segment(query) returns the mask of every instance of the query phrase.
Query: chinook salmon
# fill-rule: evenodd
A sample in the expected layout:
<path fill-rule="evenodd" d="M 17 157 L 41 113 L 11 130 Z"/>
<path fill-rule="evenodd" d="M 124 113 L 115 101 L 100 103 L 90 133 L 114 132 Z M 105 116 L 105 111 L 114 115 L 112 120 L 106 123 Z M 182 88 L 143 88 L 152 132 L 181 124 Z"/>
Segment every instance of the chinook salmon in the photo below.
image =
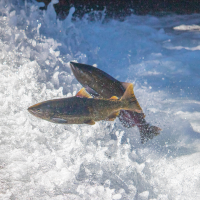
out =
<path fill-rule="evenodd" d="M 95 97 L 102 98 L 110 98 L 113 96 L 122 97 L 125 91 L 125 87 L 121 84 L 124 84 L 115 79 L 111 76 L 103 71 L 95 67 L 89 65 L 71 62 L 70 63 L 71 69 L 73 73 L 76 78 L 87 91 L 89 93 Z"/>
<path fill-rule="evenodd" d="M 132 110 L 138 112 L 143 112 L 137 101 L 133 92 L 133 84 L 129 84 L 126 90 L 120 100 L 115 96 L 114 96 L 109 99 L 98 99 L 92 98 L 92 96 L 87 93 L 84 88 L 79 91 L 75 97 L 58 99 L 46 101 L 36 104 L 28 108 L 28 111 L 32 114 L 37 117 L 51 122 L 65 124 L 88 124 L 92 125 L 95 124 L 95 121 L 106 120 L 113 121 L 118 116 L 120 109 Z"/>
<path fill-rule="evenodd" d="M 95 97 L 96 98 L 111 98 L 113 95 L 118 97 L 118 99 L 122 97 L 125 91 L 128 84 L 128 83 L 121 82 L 117 80 L 108 74 L 101 70 L 95 67 L 89 65 L 72 62 L 70 62 L 70 66 L 74 75 L 76 78 L 87 91 L 89 93 Z M 136 125 L 139 129 L 141 138 L 141 142 L 143 143 L 157 135 L 160 134 L 161 129 L 159 127 L 153 126 L 146 122 L 144 113 L 139 113 L 131 111 L 123 110 L 121 110 L 119 116 L 119 120 L 122 122 L 123 126 L 130 128 L 130 127 L 134 127 Z"/>

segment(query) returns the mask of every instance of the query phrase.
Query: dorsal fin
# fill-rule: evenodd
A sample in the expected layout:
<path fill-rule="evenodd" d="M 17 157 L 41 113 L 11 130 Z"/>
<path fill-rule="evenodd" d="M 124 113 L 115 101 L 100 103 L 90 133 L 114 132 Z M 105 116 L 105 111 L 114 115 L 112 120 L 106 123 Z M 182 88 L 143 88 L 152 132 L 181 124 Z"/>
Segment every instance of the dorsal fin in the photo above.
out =
<path fill-rule="evenodd" d="M 126 89 L 126 90 L 123 95 L 121 99 L 119 100 L 128 100 L 132 105 L 132 109 L 131 107 L 128 109 L 126 110 L 134 110 L 136 112 L 141 113 L 142 111 L 142 109 L 139 104 L 134 94 L 133 89 L 133 84 L 129 84 L 129 85 Z"/>
<path fill-rule="evenodd" d="M 127 89 L 127 87 L 132 83 L 125 82 L 121 82 L 121 83 L 125 90 Z M 133 86 L 134 88 L 134 85 Z"/>
<path fill-rule="evenodd" d="M 128 99 L 132 99 L 130 98 L 136 99 L 136 98 L 133 91 L 133 84 L 129 84 L 129 85 L 126 89 L 121 99 L 121 100 Z"/>
<path fill-rule="evenodd" d="M 109 99 L 112 100 L 118 100 L 118 97 L 117 96 L 113 96 Z"/>
<path fill-rule="evenodd" d="M 76 97 L 85 98 L 92 98 L 92 96 L 86 92 L 85 88 L 82 88 L 76 95 Z"/>

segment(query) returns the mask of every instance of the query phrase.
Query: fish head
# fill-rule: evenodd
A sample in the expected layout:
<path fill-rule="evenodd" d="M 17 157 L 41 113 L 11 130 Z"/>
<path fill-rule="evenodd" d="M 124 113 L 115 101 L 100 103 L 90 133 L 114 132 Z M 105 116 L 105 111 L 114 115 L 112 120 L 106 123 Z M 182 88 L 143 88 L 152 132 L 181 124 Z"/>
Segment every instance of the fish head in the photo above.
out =
<path fill-rule="evenodd" d="M 111 76 L 105 72 L 97 68 L 90 65 L 78 63 L 72 62 L 70 62 L 70 66 L 73 73 L 77 79 L 81 84 L 82 84 L 86 83 L 84 82 L 91 83 L 92 80 L 95 84 L 97 84 L 102 83 L 110 81 L 115 82 L 113 81 L 118 81 Z"/>
<path fill-rule="evenodd" d="M 93 69 L 94 67 L 88 65 L 72 62 L 70 62 L 70 66 L 73 73 L 76 78 L 82 85 L 86 85 L 93 79 L 94 75 Z"/>
<path fill-rule="evenodd" d="M 94 90 L 97 89 L 96 83 L 97 81 L 98 80 L 101 85 L 101 78 L 99 76 L 98 69 L 92 66 L 84 64 L 78 63 L 70 62 L 70 66 L 73 73 L 76 78 L 80 83 L 84 88 L 85 86 L 86 91 L 96 97 L 97 96 L 99 96 L 98 92 Z"/>
<path fill-rule="evenodd" d="M 51 107 L 48 103 L 42 102 L 44 103 L 39 103 L 32 106 L 28 108 L 28 111 L 33 115 L 36 117 L 47 120 L 49 119 L 52 113 L 51 108 Z"/>

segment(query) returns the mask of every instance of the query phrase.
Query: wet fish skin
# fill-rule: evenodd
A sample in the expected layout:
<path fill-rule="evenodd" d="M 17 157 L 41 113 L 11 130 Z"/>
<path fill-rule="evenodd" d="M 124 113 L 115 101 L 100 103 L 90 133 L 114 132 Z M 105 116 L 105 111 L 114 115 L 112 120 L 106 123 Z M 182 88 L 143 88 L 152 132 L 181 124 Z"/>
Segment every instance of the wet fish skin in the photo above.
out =
<path fill-rule="evenodd" d="M 85 87 L 89 94 L 90 93 L 99 98 L 109 98 L 113 96 L 114 95 L 120 98 L 124 93 L 125 89 L 123 86 L 123 84 L 108 74 L 97 68 L 92 66 L 79 63 L 70 62 L 70 65 L 74 75 L 81 84 Z M 144 143 L 155 136 L 159 135 L 161 130 L 159 127 L 153 126 L 146 122 L 144 113 L 138 113 L 131 111 L 125 110 L 121 110 L 120 112 L 119 119 L 125 127 L 130 128 L 135 126 L 135 124 L 138 128 L 140 132 L 141 138 L 141 142 Z M 93 94 L 93 91 L 95 91 L 96 95 Z"/>
<path fill-rule="evenodd" d="M 73 73 L 76 78 L 85 88 L 88 92 L 94 96 L 98 96 L 100 98 L 111 98 L 112 96 L 116 96 L 120 98 L 122 97 L 125 91 L 125 89 L 121 83 L 121 82 L 117 80 L 105 72 L 99 69 L 89 65 L 72 62 L 70 62 L 70 66 Z"/>
<path fill-rule="evenodd" d="M 80 124 L 85 122 L 83 121 L 88 121 L 92 116 L 92 112 L 90 117 L 89 115 L 89 109 L 86 104 L 85 106 L 84 104 L 86 100 L 86 98 L 72 97 L 70 98 L 66 98 L 50 100 L 36 104 L 28 108 L 28 111 L 32 114 L 37 117 L 54 123 L 73 124 Z"/>
<path fill-rule="evenodd" d="M 106 120 L 111 115 L 113 119 L 113 113 L 114 113 L 122 109 L 126 109 L 137 110 L 139 113 L 141 108 L 138 106 L 134 99 L 133 89 L 133 85 L 130 85 L 125 92 L 120 101 L 116 98 L 112 99 L 105 99 L 83 98 L 75 96 L 76 97 L 58 99 L 52 100 L 47 101 L 36 104 L 28 108 L 28 111 L 35 116 L 40 118 L 54 123 L 73 124 L 82 124 L 87 123 L 91 124 L 95 121 Z"/>

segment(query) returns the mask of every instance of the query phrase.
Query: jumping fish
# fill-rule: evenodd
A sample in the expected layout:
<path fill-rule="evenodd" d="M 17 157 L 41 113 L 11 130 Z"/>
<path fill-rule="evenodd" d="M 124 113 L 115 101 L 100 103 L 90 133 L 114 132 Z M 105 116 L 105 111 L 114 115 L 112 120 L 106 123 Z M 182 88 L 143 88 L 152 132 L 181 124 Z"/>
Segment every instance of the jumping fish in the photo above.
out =
<path fill-rule="evenodd" d="M 133 84 L 129 84 L 126 90 L 120 100 L 115 96 L 114 96 L 109 99 L 98 99 L 92 98 L 92 96 L 88 94 L 84 88 L 79 91 L 76 96 L 68 98 L 57 99 L 45 101 L 34 105 L 28 108 L 28 111 L 32 114 L 37 117 L 54 123 L 69 124 L 88 124 L 92 125 L 95 124 L 95 121 L 106 120 L 113 121 L 118 115 L 120 110 L 123 109 L 130 110 L 138 112 L 142 112 L 141 108 L 137 101 L 133 92 Z"/>
<path fill-rule="evenodd" d="M 125 91 L 128 84 L 128 83 L 121 82 L 117 80 L 105 72 L 95 67 L 88 65 L 79 63 L 71 62 L 70 61 L 70 65 L 73 73 L 76 78 L 88 92 L 96 98 L 111 98 L 112 96 L 116 96 L 120 99 L 122 97 Z M 122 122 L 123 126 L 130 128 L 130 127 L 134 127 L 135 125 L 139 128 L 141 139 L 142 144 L 157 135 L 160 134 L 161 129 L 159 127 L 153 126 L 146 122 L 144 113 L 143 112 L 139 113 L 132 111 L 124 110 L 120 110 L 119 119 Z M 137 101 L 138 105 L 140 104 Z"/>
<path fill-rule="evenodd" d="M 124 84 L 120 82 L 108 74 L 101 70 L 95 67 L 89 65 L 71 62 L 70 61 L 70 65 L 73 73 L 76 78 L 87 91 L 89 93 L 95 97 L 102 98 L 110 98 L 113 96 L 122 97 L 125 91 L 125 87 L 121 84 Z"/>

